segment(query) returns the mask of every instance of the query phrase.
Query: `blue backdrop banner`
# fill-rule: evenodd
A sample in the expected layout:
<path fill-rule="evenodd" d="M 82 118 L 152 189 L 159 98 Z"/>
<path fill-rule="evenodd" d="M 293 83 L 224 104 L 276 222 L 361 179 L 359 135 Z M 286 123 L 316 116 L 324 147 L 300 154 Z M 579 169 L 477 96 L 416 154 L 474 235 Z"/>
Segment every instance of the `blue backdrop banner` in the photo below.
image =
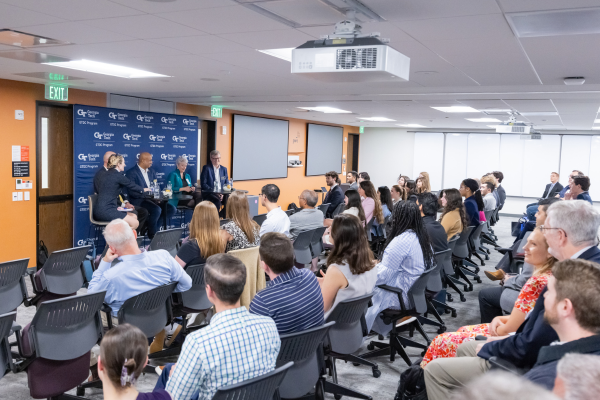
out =
<path fill-rule="evenodd" d="M 74 116 L 74 246 L 81 246 L 95 236 L 90 226 L 88 196 L 94 193 L 93 179 L 98 169 L 103 167 L 103 157 L 105 152 L 112 151 L 122 154 L 125 159 L 125 172 L 136 165 L 139 152 L 150 152 L 153 156 L 153 167 L 162 190 L 165 186 L 165 181 L 170 172 L 176 169 L 175 162 L 180 155 L 188 158 L 188 171 L 194 184 L 197 180 L 198 144 L 198 119 L 195 117 L 86 106 L 74 105 Z M 168 228 L 187 226 L 192 214 L 188 213 L 186 220 L 180 220 L 177 212 L 168 224 Z"/>

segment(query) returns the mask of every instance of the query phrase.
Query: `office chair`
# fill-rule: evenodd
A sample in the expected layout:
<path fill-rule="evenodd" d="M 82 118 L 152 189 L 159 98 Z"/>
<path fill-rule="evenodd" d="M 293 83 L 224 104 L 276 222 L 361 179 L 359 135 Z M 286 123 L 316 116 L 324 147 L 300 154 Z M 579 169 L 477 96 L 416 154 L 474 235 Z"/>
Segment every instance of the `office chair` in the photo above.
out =
<path fill-rule="evenodd" d="M 462 279 L 466 282 L 466 286 L 464 286 L 464 291 L 472 291 L 473 285 L 466 275 L 465 270 L 463 270 L 463 263 L 470 256 L 469 244 L 469 238 L 473 231 L 474 226 L 464 227 L 454 247 L 452 254 L 452 261 L 454 268 L 454 274 L 457 278 Z M 462 302 L 462 295 L 461 300 Z"/>
<path fill-rule="evenodd" d="M 212 398 L 212 400 L 254 400 L 263 399 L 267 400 L 274 399 L 279 399 L 278 389 L 288 370 L 293 366 L 293 362 L 290 362 L 268 373 L 243 382 L 219 388 Z"/>
<path fill-rule="evenodd" d="M 17 372 L 13 363 L 9 342 L 8 344 L 8 337 L 12 334 L 11 329 L 13 328 L 16 317 L 16 312 L 14 311 L 9 313 L 3 313 L 0 317 L 0 379 L 9 371 Z"/>
<path fill-rule="evenodd" d="M 323 215 L 325 216 L 330 206 L 330 203 L 324 203 L 326 204 L 322 204 L 317 207 L 321 212 L 322 210 Z"/>
<path fill-rule="evenodd" d="M 442 279 L 442 269 L 444 264 L 451 256 L 452 250 L 449 248 L 445 250 L 434 254 L 436 261 L 436 265 L 429 275 L 429 279 L 426 286 L 426 290 L 427 312 L 422 316 L 417 317 L 421 324 L 427 324 L 439 327 L 438 332 L 440 334 L 446 331 L 446 327 L 444 322 L 438 312 L 437 307 L 443 308 L 446 313 L 452 311 L 452 317 L 456 317 L 457 315 L 456 309 L 448 306 L 444 303 L 439 302 L 433 298 L 435 295 L 444 289 Z M 438 322 L 433 321 L 427 318 L 427 313 L 432 313 Z"/>
<path fill-rule="evenodd" d="M 343 212 L 346 205 L 344 204 L 346 203 L 340 203 L 333 212 L 332 215 L 333 218 L 338 215 L 342 213 Z"/>
<path fill-rule="evenodd" d="M 311 251 L 311 245 L 313 237 L 315 230 L 310 230 L 308 231 L 300 232 L 297 237 L 293 244 L 294 254 L 296 263 L 301 264 L 311 264 L 313 258 L 313 254 Z"/>
<path fill-rule="evenodd" d="M 106 226 L 111 222 L 109 221 L 99 221 L 95 220 L 93 214 L 93 210 L 97 202 L 98 194 L 93 194 L 88 196 L 89 209 L 90 229 L 94 228 L 94 245 L 97 249 L 99 246 L 100 238 L 103 238 L 103 235 L 101 234 Z M 89 232 L 88 233 L 88 237 L 90 237 Z"/>
<path fill-rule="evenodd" d="M 265 214 L 260 214 L 253 217 L 253 219 L 260 227 L 265 220 L 266 220 L 267 216 L 266 212 Z"/>
<path fill-rule="evenodd" d="M 147 251 L 162 250 L 166 250 L 174 257 L 176 256 L 179 244 L 179 240 L 184 232 L 184 228 L 177 228 L 173 229 L 167 230 L 157 232 L 150 244 Z"/>

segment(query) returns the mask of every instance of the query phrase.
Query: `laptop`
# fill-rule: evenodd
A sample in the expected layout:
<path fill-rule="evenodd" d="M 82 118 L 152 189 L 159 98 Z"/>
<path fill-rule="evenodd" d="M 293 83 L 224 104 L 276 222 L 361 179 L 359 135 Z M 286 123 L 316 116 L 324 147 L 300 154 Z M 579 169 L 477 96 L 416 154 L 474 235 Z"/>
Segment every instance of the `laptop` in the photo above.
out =
<path fill-rule="evenodd" d="M 328 191 L 326 187 L 321 187 L 322 193 L 327 193 Z"/>

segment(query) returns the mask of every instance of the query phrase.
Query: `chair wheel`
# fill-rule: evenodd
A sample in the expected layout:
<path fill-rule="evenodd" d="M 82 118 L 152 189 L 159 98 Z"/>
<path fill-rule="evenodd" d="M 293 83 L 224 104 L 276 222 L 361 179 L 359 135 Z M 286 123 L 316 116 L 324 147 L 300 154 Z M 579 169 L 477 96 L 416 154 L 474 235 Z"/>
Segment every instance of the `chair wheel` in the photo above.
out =
<path fill-rule="evenodd" d="M 373 367 L 372 371 L 373 377 L 378 378 L 381 376 L 381 372 L 377 367 Z"/>
<path fill-rule="evenodd" d="M 464 291 L 469 291 L 468 286 L 466 285 L 464 285 L 463 288 Z"/>
<path fill-rule="evenodd" d="M 80 397 L 84 396 L 85 394 L 85 388 L 78 386 L 76 389 L 76 395 Z"/>
<path fill-rule="evenodd" d="M 451 317 L 456 318 L 457 316 L 457 312 L 456 311 L 452 311 Z"/>
<path fill-rule="evenodd" d="M 451 313 L 450 312 L 450 310 L 449 309 L 445 309 L 444 313 L 447 314 Z"/>
<path fill-rule="evenodd" d="M 426 350 L 424 350 L 421 352 L 421 356 L 425 356 L 426 354 Z"/>
<path fill-rule="evenodd" d="M 450 302 L 453 302 L 453 298 L 451 296 L 447 298 L 449 299 L 446 301 Z"/>
<path fill-rule="evenodd" d="M 383 335 L 379 334 L 378 336 L 378 340 L 384 340 L 385 339 Z"/>
<path fill-rule="evenodd" d="M 375 346 L 371 343 L 370 342 L 367 346 L 367 349 L 370 351 L 374 350 Z"/>
<path fill-rule="evenodd" d="M 485 262 L 483 261 L 481 261 L 481 266 L 485 266 Z"/>
<path fill-rule="evenodd" d="M 464 295 L 460 297 L 460 299 L 462 302 L 466 302 L 466 298 Z"/>
<path fill-rule="evenodd" d="M 443 333 L 447 330 L 446 326 L 442 326 L 438 329 L 437 333 L 438 331 L 438 334 L 442 334 Z"/>
<path fill-rule="evenodd" d="M 481 283 L 482 282 L 480 278 L 478 277 L 476 277 L 475 280 L 477 283 Z"/>
<path fill-rule="evenodd" d="M 353 366 L 357 367 L 355 366 L 360 366 L 360 364 L 358 363 L 353 363 L 352 362 Z"/>
<path fill-rule="evenodd" d="M 342 395 L 336 394 L 335 393 L 334 398 L 337 400 L 338 400 L 342 398 Z"/>

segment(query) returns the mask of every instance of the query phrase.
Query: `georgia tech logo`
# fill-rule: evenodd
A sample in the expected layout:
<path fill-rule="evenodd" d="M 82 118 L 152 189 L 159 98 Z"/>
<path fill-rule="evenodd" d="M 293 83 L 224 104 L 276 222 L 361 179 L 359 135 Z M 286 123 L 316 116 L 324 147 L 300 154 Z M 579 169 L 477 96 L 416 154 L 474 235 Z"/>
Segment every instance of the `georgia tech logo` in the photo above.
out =
<path fill-rule="evenodd" d="M 82 161 L 96 162 L 100 156 L 99 154 L 79 154 L 77 158 Z"/>
<path fill-rule="evenodd" d="M 187 137 L 179 136 L 173 136 L 172 139 L 174 142 L 178 142 L 181 143 L 185 142 L 186 139 L 187 141 Z"/>
<path fill-rule="evenodd" d="M 77 114 L 81 116 L 86 117 L 87 113 L 87 112 L 82 109 L 79 109 L 77 112 Z"/>
<path fill-rule="evenodd" d="M 164 140 L 165 138 L 165 136 L 163 135 L 150 135 L 149 138 L 152 141 L 158 141 L 160 142 Z"/>
<path fill-rule="evenodd" d="M 167 155 L 165 154 L 161 154 L 161 159 L 166 160 L 167 159 Z"/>
<path fill-rule="evenodd" d="M 125 140 L 129 140 L 131 139 L 131 135 L 130 135 L 126 133 L 124 135 L 123 133 L 123 137 Z"/>
<path fill-rule="evenodd" d="M 109 118 L 116 120 L 116 119 L 121 120 L 123 120 L 129 116 L 126 114 L 111 112 L 108 114 Z"/>
<path fill-rule="evenodd" d="M 111 140 L 114 135 L 113 133 L 109 133 L 103 132 L 105 133 L 95 132 L 94 134 L 94 138 L 99 139 Z"/>
<path fill-rule="evenodd" d="M 87 161 L 88 156 L 84 154 L 79 154 L 78 157 L 78 159 L 83 161 Z"/>
<path fill-rule="evenodd" d="M 161 154 L 161 159 L 167 161 L 174 161 L 176 158 L 177 157 L 176 154 Z"/>
<path fill-rule="evenodd" d="M 184 125 L 195 125 L 196 123 L 196 121 L 192 119 L 183 119 L 183 121 L 182 121 Z"/>
<path fill-rule="evenodd" d="M 85 117 L 94 118 L 99 114 L 99 111 L 88 110 L 86 111 L 82 109 L 78 109 L 77 114 L 78 115 L 85 118 Z"/>
<path fill-rule="evenodd" d="M 155 141 L 156 140 L 156 136 L 154 135 L 150 135 L 149 138 L 151 141 Z"/>
<path fill-rule="evenodd" d="M 88 200 L 88 199 L 84 197 L 80 197 L 78 200 L 79 203 L 82 204 L 87 204 Z"/>
<path fill-rule="evenodd" d="M 161 121 L 162 123 L 175 124 L 177 120 L 177 119 L 173 117 L 161 117 Z"/>
<path fill-rule="evenodd" d="M 152 123 L 154 116 L 150 115 L 137 115 L 136 118 L 138 121 L 146 123 Z"/>

